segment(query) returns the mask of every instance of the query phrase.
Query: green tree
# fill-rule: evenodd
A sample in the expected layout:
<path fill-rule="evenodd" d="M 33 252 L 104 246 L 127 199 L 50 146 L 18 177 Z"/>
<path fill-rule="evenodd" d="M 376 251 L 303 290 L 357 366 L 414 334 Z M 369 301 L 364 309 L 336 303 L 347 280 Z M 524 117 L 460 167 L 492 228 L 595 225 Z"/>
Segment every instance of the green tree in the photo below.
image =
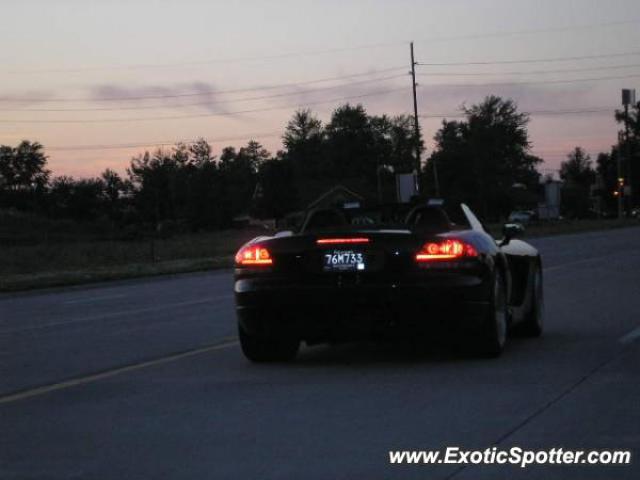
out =
<path fill-rule="evenodd" d="M 335 109 L 329 122 L 325 127 L 309 110 L 296 111 L 288 123 L 283 138 L 285 149 L 282 155 L 283 159 L 291 162 L 295 184 L 300 186 L 313 185 L 316 191 L 321 184 L 328 188 L 338 183 L 345 183 L 366 196 L 375 197 L 379 188 L 378 181 L 382 180 L 383 199 L 392 202 L 395 198 L 393 172 L 401 173 L 414 171 L 415 167 L 415 132 L 412 117 L 404 115 L 393 117 L 368 115 L 362 105 L 345 104 Z"/>
<path fill-rule="evenodd" d="M 495 218 L 506 215 L 516 205 L 512 193 L 514 185 L 523 185 L 534 199 L 540 177 L 535 167 L 543 161 L 531 154 L 527 128 L 529 120 L 527 115 L 518 111 L 516 102 L 490 95 L 479 104 L 463 108 L 465 121 L 444 121 L 435 137 L 436 147 L 425 168 L 426 182 L 429 189 L 433 192 L 433 164 L 437 163 L 441 192 L 447 198 L 471 203 L 484 217 Z"/>
<path fill-rule="evenodd" d="M 580 147 L 575 147 L 575 149 L 567 155 L 567 160 L 562 162 L 560 168 L 560 178 L 569 184 L 575 185 L 588 188 L 592 185 L 595 179 L 595 172 L 592 166 L 592 162 L 590 156 Z"/>
<path fill-rule="evenodd" d="M 285 149 L 284 156 L 291 161 L 291 165 L 297 178 L 325 175 L 327 168 L 323 169 L 324 131 L 321 121 L 314 116 L 310 110 L 300 110 L 295 112 L 292 118 L 287 124 L 283 138 L 283 142 Z"/>
<path fill-rule="evenodd" d="M 0 145 L 0 191 L 5 192 L 12 189 L 16 182 L 16 173 L 14 167 L 15 160 L 14 159 L 14 150 L 12 146 Z"/>
<path fill-rule="evenodd" d="M 294 211 L 297 207 L 298 199 L 297 192 L 294 186 L 294 180 L 293 169 L 290 161 L 280 158 L 276 158 L 265 161 L 261 164 L 258 175 L 258 182 L 254 196 L 254 204 L 253 213 L 260 218 L 270 218 L 279 219 L 289 212 Z"/>
<path fill-rule="evenodd" d="M 0 146 L 0 202 L 6 206 L 22 209 L 37 209 L 41 204 L 45 194 L 50 172 L 46 167 L 47 161 L 43 146 L 39 143 L 25 140 L 16 147 Z"/>
<path fill-rule="evenodd" d="M 75 181 L 72 177 L 61 175 L 53 178 L 50 185 L 48 197 L 48 209 L 49 214 L 55 217 L 66 217 L 70 215 L 70 206 Z"/>
<path fill-rule="evenodd" d="M 100 178 L 103 184 L 103 190 L 102 194 L 104 203 L 106 208 L 106 212 L 111 220 L 114 221 L 120 219 L 122 215 L 122 198 L 126 190 L 127 186 L 118 173 L 111 169 L 107 169 L 101 174 Z"/>
<path fill-rule="evenodd" d="M 181 203 L 178 197 L 179 193 L 186 192 L 186 188 L 182 188 L 177 184 L 180 180 L 179 171 L 184 165 L 183 146 L 178 145 L 173 152 L 160 149 L 152 154 L 146 152 L 133 158 L 127 171 L 131 182 L 134 188 L 135 199 L 134 203 L 138 209 L 143 219 L 150 222 L 157 228 L 167 220 L 174 220 L 178 218 L 178 208 Z"/>
<path fill-rule="evenodd" d="M 47 158 L 44 152 L 44 148 L 39 142 L 31 142 L 24 140 L 14 150 L 13 162 L 14 182 L 14 186 L 18 188 L 29 189 L 34 189 L 46 185 L 51 171 L 46 169 Z"/>
<path fill-rule="evenodd" d="M 371 185 L 375 185 L 378 162 L 376 158 L 374 146 L 374 133 L 370 119 L 362 105 L 353 106 L 346 104 L 334 110 L 331 120 L 326 127 L 326 142 L 327 147 L 325 161 L 326 166 L 334 178 L 363 178 Z"/>
<path fill-rule="evenodd" d="M 595 180 L 595 172 L 593 168 L 590 156 L 580 147 L 575 147 L 575 149 L 567 155 L 567 160 L 562 162 L 560 168 L 560 177 L 565 183 L 562 190 L 562 205 L 566 215 L 576 217 L 583 217 L 587 215 L 591 207 L 590 194 L 590 189 Z"/>
<path fill-rule="evenodd" d="M 261 164 L 270 159 L 271 155 L 260 143 L 253 140 L 250 140 L 245 147 L 241 147 L 236 158 L 236 162 L 240 164 L 242 168 L 246 168 L 256 174 L 259 168 L 260 168 Z"/>
<path fill-rule="evenodd" d="M 233 147 L 226 147 L 221 154 L 219 164 L 224 194 L 225 209 L 231 218 L 237 215 L 249 213 L 257 184 L 257 173 L 260 166 L 270 158 L 270 154 L 257 142 L 251 141 L 237 152 Z"/>
<path fill-rule="evenodd" d="M 414 124 L 414 117 L 406 115 L 401 115 L 392 118 L 390 122 L 390 128 L 388 134 L 388 140 L 390 144 L 391 151 L 390 155 L 391 159 L 390 163 L 393 165 L 395 170 L 401 173 L 408 173 L 416 170 L 415 146 L 417 142 L 421 152 L 424 151 L 424 145 L 421 137 L 416 139 Z"/>
<path fill-rule="evenodd" d="M 192 160 L 192 162 L 195 166 L 200 167 L 214 163 L 216 157 L 212 154 L 212 150 L 210 144 L 204 139 L 200 138 L 193 143 L 189 148 L 190 155 Z"/>
<path fill-rule="evenodd" d="M 76 180 L 72 177 L 68 176 L 61 176 L 53 178 L 49 191 L 49 200 L 48 210 L 53 216 L 65 218 L 70 218 L 79 222 L 86 222 L 95 220 L 105 213 L 104 202 L 104 197 L 105 185 L 101 178 L 80 179 Z"/>
<path fill-rule="evenodd" d="M 322 142 L 323 132 L 322 122 L 316 117 L 312 113 L 310 109 L 306 109 L 296 111 L 286 127 L 283 137 L 283 144 L 290 153 L 299 148 L 305 148 L 311 142 Z"/>

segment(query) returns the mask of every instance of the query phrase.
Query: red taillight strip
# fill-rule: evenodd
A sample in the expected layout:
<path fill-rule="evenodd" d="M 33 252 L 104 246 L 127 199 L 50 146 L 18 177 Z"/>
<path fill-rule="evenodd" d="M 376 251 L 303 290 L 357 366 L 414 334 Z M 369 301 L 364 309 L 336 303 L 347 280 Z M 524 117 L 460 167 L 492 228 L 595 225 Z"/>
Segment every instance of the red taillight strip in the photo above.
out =
<path fill-rule="evenodd" d="M 268 266 L 273 264 L 273 262 L 269 252 L 265 247 L 253 245 L 243 248 L 236 254 L 235 261 L 237 265 L 246 266 Z"/>
<path fill-rule="evenodd" d="M 270 259 L 262 260 L 264 259 L 252 260 L 247 260 L 245 259 L 240 262 L 241 265 L 272 265 L 272 260 Z"/>
<path fill-rule="evenodd" d="M 429 242 L 424 245 L 420 251 L 416 254 L 415 259 L 418 262 L 427 262 L 435 260 L 450 260 L 464 258 L 477 257 L 478 255 L 477 250 L 471 245 L 459 240 L 453 239 L 448 239 L 440 242 Z"/>
<path fill-rule="evenodd" d="M 318 245 L 337 244 L 365 244 L 370 242 L 370 239 L 365 237 L 352 237 L 348 238 L 325 238 L 317 239 L 316 242 Z"/>
<path fill-rule="evenodd" d="M 452 259 L 459 258 L 463 255 L 445 254 L 420 254 L 420 253 L 416 255 L 416 260 L 419 261 L 440 260 L 441 259 Z"/>

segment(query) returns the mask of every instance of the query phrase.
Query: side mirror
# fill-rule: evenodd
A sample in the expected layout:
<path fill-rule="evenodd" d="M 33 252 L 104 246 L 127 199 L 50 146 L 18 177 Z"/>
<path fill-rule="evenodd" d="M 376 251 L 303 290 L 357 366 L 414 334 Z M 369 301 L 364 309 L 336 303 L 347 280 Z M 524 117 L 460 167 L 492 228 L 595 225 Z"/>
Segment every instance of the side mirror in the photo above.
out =
<path fill-rule="evenodd" d="M 523 234 L 525 229 L 522 225 L 514 223 L 508 223 L 503 226 L 503 239 L 501 242 L 501 246 L 507 245 L 511 240 L 511 239 L 521 237 Z"/>

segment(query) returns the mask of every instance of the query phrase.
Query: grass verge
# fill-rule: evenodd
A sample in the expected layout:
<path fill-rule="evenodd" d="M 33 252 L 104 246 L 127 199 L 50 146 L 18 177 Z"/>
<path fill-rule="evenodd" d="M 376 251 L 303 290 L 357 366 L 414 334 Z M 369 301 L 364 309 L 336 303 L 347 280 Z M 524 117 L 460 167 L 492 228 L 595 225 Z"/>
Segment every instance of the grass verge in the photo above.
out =
<path fill-rule="evenodd" d="M 59 244 L 45 244 L 20 247 L 0 247 L 0 291 L 11 292 L 41 288 L 76 285 L 103 281 L 127 279 L 140 277 L 203 271 L 232 267 L 232 257 L 239 246 L 257 235 L 264 235 L 265 231 L 230 230 L 221 232 L 187 235 L 154 241 L 122 242 L 78 242 Z M 537 237 L 588 232 L 636 226 L 640 226 L 637 220 L 578 220 L 535 224 L 527 227 L 524 239 Z M 489 229 L 494 236 L 501 237 L 501 225 L 489 225 Z"/>
<path fill-rule="evenodd" d="M 227 257 L 205 258 L 174 260 L 160 262 L 117 265 L 110 267 L 95 267 L 90 269 L 74 270 L 47 271 L 34 273 L 3 276 L 0 280 L 0 292 L 10 292 L 23 291 L 40 288 L 68 286 L 92 283 L 113 280 L 121 280 L 142 277 L 193 272 L 204 271 L 222 268 L 230 268 L 233 264 L 232 256 Z"/>

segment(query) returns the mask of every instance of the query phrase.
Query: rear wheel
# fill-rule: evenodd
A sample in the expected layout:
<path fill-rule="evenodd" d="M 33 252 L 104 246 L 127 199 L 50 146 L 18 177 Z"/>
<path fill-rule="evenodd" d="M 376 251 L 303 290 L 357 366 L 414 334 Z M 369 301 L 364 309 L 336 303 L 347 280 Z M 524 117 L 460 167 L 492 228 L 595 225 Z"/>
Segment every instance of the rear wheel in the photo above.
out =
<path fill-rule="evenodd" d="M 478 341 L 477 347 L 480 354 L 487 357 L 498 357 L 503 351 L 505 347 L 507 336 L 508 322 L 507 299 L 504 275 L 498 270 L 494 276 L 493 286 L 490 306 L 485 323 L 484 329 Z"/>
<path fill-rule="evenodd" d="M 541 266 L 537 264 L 534 271 L 530 289 L 530 296 L 531 300 L 529 309 L 521 325 L 521 331 L 523 335 L 531 337 L 538 337 L 543 333 L 544 325 L 544 300 L 542 274 Z"/>
<path fill-rule="evenodd" d="M 239 325 L 239 338 L 242 351 L 246 358 L 254 362 L 266 362 L 291 361 L 296 357 L 300 343 L 299 339 L 284 337 L 267 337 L 248 333 Z"/>

